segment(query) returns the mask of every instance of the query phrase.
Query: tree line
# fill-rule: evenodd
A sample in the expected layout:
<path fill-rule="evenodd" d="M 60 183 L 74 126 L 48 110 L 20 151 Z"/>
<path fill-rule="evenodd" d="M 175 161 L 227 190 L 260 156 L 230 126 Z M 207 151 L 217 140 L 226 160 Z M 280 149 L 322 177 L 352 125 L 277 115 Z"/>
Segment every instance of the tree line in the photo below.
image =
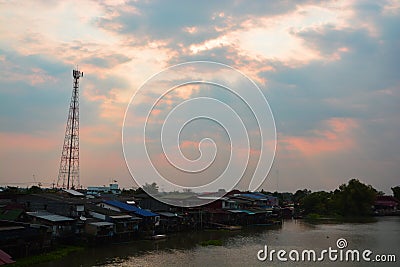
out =
<path fill-rule="evenodd" d="M 371 215 L 373 210 L 372 210 L 376 197 L 380 195 L 384 195 L 384 193 L 378 191 L 370 185 L 367 185 L 361 182 L 357 179 L 351 179 L 347 184 L 343 184 L 333 191 L 328 192 L 322 191 L 312 192 L 308 189 L 298 190 L 293 194 L 286 196 L 276 192 L 272 194 L 278 197 L 281 203 L 294 203 L 297 212 L 301 212 L 305 215 L 314 214 L 330 216 L 355 217 L 361 217 Z M 400 202 L 400 186 L 392 187 L 393 195 Z"/>

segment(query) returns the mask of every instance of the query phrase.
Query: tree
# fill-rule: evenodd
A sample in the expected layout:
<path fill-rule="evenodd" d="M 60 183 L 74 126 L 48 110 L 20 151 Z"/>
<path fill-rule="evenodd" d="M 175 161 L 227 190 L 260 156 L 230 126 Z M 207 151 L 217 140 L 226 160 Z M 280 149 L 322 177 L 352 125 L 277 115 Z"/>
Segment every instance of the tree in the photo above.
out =
<path fill-rule="evenodd" d="M 332 194 L 324 191 L 320 191 L 318 192 L 314 192 L 305 196 L 304 197 L 300 199 L 300 207 L 304 210 L 305 214 L 308 214 L 313 213 L 326 215 L 331 214 L 335 213 L 334 212 L 332 208 L 333 207 L 331 198 Z"/>
<path fill-rule="evenodd" d="M 28 194 L 34 194 L 41 193 L 42 191 L 41 187 L 40 186 L 36 186 L 34 185 L 30 187 L 27 191 Z"/>
<path fill-rule="evenodd" d="M 334 208 L 338 214 L 345 216 L 365 216 L 371 214 L 373 204 L 375 200 L 377 192 L 371 185 L 366 185 L 362 183 L 357 179 L 351 179 L 347 185 L 343 184 L 334 192 L 333 199 Z"/>
<path fill-rule="evenodd" d="M 133 188 L 125 189 L 124 187 L 121 192 L 121 195 L 127 196 L 131 196 L 135 194 L 136 190 Z"/>
<path fill-rule="evenodd" d="M 304 190 L 297 190 L 293 196 L 293 202 L 296 203 L 297 203 L 302 199 L 308 195 L 311 194 L 311 191 L 306 189 L 302 189 Z"/>
<path fill-rule="evenodd" d="M 372 186 L 363 184 L 358 179 L 351 179 L 347 184 L 343 184 L 333 192 L 324 192 L 324 191 L 309 193 L 304 190 L 303 191 L 299 190 L 294 194 L 294 199 L 308 193 L 308 194 L 300 199 L 300 208 L 304 209 L 305 214 L 315 213 L 325 215 L 340 215 L 349 217 L 366 216 L 371 214 L 372 210 L 372 206 L 378 193 Z"/>
<path fill-rule="evenodd" d="M 395 198 L 400 201 L 400 186 L 397 186 L 392 188 L 391 189 Z"/>
<path fill-rule="evenodd" d="M 144 183 L 146 184 L 142 186 L 144 187 L 142 187 L 144 191 L 145 191 L 149 194 L 158 194 L 158 189 L 159 189 L 158 185 L 154 182 L 152 184 Z"/>
<path fill-rule="evenodd" d="M 284 201 L 282 194 L 283 193 L 280 193 L 276 191 L 273 193 L 272 192 L 272 196 L 276 197 L 277 199 L 278 197 L 278 201 L 281 206 L 283 205 Z"/>

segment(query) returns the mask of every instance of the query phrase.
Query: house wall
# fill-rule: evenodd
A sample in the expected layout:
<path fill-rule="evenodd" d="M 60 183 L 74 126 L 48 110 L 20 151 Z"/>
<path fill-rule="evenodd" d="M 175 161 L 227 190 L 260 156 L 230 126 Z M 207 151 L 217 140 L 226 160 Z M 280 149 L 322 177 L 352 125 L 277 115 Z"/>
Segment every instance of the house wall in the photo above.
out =
<path fill-rule="evenodd" d="M 236 209 L 238 208 L 238 204 L 234 202 L 222 201 L 222 209 Z"/>
<path fill-rule="evenodd" d="M 113 234 L 113 227 L 112 225 L 108 226 L 98 226 L 97 226 L 89 223 L 85 224 L 85 233 L 94 236 L 112 236 Z"/>
<path fill-rule="evenodd" d="M 115 211 L 120 212 L 122 211 L 118 208 L 111 205 L 109 205 L 105 203 L 101 203 L 97 205 L 100 206 L 100 207 Z"/>
<path fill-rule="evenodd" d="M 105 221 L 106 219 L 106 215 L 98 213 L 93 211 L 89 211 L 89 214 L 94 218 L 100 219 Z"/>
<path fill-rule="evenodd" d="M 74 204 L 61 201 L 63 200 L 58 200 L 32 195 L 27 195 L 17 199 L 17 203 L 23 204 L 31 211 L 36 211 L 45 210 L 56 214 L 65 216 L 70 217 L 77 217 L 81 216 L 84 212 L 84 205 L 80 204 Z"/>
<path fill-rule="evenodd" d="M 176 210 L 176 207 L 172 206 L 169 205 L 151 198 L 145 198 L 143 199 L 139 199 L 137 202 L 138 205 L 143 209 L 147 209 L 157 211 L 167 211 Z"/>

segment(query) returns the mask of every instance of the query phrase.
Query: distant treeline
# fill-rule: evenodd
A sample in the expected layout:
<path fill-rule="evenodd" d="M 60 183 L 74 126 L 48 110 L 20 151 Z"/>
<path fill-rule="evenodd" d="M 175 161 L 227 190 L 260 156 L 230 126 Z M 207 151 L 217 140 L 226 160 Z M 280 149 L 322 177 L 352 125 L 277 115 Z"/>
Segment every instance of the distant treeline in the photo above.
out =
<path fill-rule="evenodd" d="M 329 192 L 324 191 L 312 192 L 306 189 L 298 190 L 293 194 L 289 193 L 271 193 L 279 198 L 280 203 L 286 203 L 293 202 L 296 208 L 296 210 L 305 215 L 314 214 L 332 216 L 355 217 L 366 216 L 371 215 L 375 199 L 379 195 L 384 195 L 384 192 L 379 192 L 370 185 L 367 185 L 361 182 L 357 179 L 352 179 L 346 184 L 339 185 L 339 188 L 333 191 Z M 400 186 L 392 187 L 394 197 L 400 200 Z"/>

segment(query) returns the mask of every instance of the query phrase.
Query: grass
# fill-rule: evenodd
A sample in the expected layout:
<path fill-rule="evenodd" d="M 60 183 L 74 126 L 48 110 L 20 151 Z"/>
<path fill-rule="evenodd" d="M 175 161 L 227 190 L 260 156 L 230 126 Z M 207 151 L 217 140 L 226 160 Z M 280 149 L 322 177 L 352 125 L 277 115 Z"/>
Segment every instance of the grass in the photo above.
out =
<path fill-rule="evenodd" d="M 202 246 L 222 246 L 222 240 L 209 240 L 205 241 L 203 241 L 199 244 Z"/>
<path fill-rule="evenodd" d="M 57 260 L 62 258 L 73 252 L 75 252 L 80 251 L 84 249 L 83 247 L 73 246 L 65 246 L 57 249 L 53 251 L 47 253 L 31 256 L 25 258 L 17 259 L 15 263 L 14 263 L 8 266 L 13 267 L 23 267 L 41 263 L 51 261 Z"/>

